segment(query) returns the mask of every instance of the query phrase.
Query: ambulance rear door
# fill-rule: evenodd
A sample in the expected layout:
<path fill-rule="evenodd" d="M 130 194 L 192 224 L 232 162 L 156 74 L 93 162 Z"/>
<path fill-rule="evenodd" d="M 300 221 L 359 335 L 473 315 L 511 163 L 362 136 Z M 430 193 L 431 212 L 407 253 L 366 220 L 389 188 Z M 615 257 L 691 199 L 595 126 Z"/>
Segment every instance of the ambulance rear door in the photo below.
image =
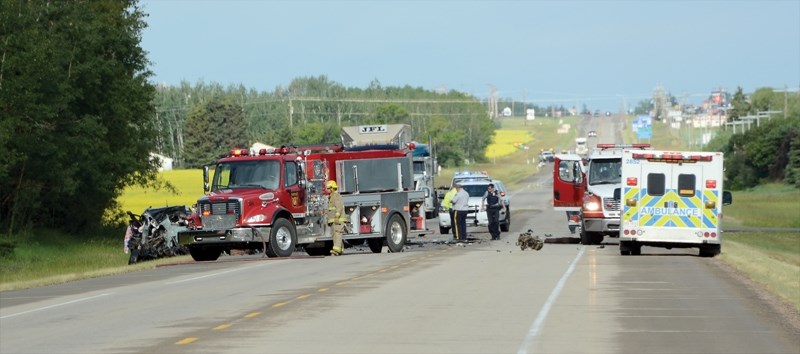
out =
<path fill-rule="evenodd" d="M 642 161 L 638 183 L 640 187 L 637 191 L 633 191 L 632 182 L 628 176 L 625 181 L 624 215 L 623 219 L 636 225 L 638 229 L 643 231 L 637 238 L 642 241 L 685 242 L 701 242 L 696 236 L 698 229 L 716 225 L 716 213 L 704 213 L 703 192 L 703 163 L 686 163 L 650 162 Z M 708 215 L 714 215 L 713 220 L 709 220 Z"/>
<path fill-rule="evenodd" d="M 580 210 L 586 188 L 585 169 L 582 159 L 579 155 L 569 154 L 557 154 L 554 159 L 553 172 L 553 205 L 555 210 L 576 211 Z"/>

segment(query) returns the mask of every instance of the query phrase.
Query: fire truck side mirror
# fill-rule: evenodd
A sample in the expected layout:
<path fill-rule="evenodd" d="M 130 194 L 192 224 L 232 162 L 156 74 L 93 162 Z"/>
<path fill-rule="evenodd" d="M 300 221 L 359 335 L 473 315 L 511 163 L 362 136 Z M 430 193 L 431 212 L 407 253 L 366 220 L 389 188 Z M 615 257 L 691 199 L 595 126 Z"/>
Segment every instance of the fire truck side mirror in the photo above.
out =
<path fill-rule="evenodd" d="M 724 205 L 728 205 L 732 204 L 732 193 L 729 191 L 723 191 L 722 198 L 722 204 Z"/>
<path fill-rule="evenodd" d="M 209 167 L 210 166 L 207 165 L 203 166 L 203 176 L 204 190 L 206 193 L 210 191 L 209 176 Z"/>
<path fill-rule="evenodd" d="M 621 188 L 616 188 L 614 189 L 613 198 L 616 200 L 620 200 L 621 198 Z"/>

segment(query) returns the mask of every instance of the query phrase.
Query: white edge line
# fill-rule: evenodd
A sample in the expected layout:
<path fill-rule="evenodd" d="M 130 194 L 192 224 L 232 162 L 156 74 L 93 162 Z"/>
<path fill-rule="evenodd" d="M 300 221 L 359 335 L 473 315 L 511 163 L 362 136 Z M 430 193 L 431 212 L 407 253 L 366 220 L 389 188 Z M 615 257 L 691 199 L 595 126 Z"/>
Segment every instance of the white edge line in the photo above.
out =
<path fill-rule="evenodd" d="M 77 299 L 70 301 L 62 303 L 47 306 L 30 310 L 8 315 L 2 316 L 1 315 L 0 319 L 5 319 L 22 315 L 40 311 L 62 306 L 75 303 L 80 302 L 91 300 L 97 298 L 107 296 L 112 294 L 110 292 L 101 294 L 89 297 Z"/>
<path fill-rule="evenodd" d="M 527 354 L 527 350 L 533 344 L 535 337 L 537 337 L 546 318 L 554 302 L 555 302 L 569 277 L 574 270 L 577 263 L 585 251 L 585 246 L 582 246 L 574 259 L 568 268 L 562 276 L 542 307 L 535 320 L 532 324 L 525 338 L 518 349 L 518 354 Z"/>
<path fill-rule="evenodd" d="M 254 266 L 243 267 L 215 273 L 205 275 L 191 278 L 174 281 L 164 283 L 168 285 L 175 284 L 197 280 L 205 278 L 212 277 L 220 275 L 248 269 L 276 263 L 270 262 L 269 263 L 253 265 Z"/>

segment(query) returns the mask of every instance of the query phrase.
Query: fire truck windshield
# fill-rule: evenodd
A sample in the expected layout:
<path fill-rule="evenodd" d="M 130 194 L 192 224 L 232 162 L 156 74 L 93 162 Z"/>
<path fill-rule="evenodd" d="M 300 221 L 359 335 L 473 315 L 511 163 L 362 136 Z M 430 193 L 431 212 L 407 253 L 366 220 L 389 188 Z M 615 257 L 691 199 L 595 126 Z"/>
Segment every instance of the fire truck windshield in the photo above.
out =
<path fill-rule="evenodd" d="M 280 162 L 276 160 L 261 160 L 257 161 L 234 161 L 221 163 L 216 166 L 213 182 L 212 190 L 226 189 L 231 188 L 261 188 L 273 190 L 278 189 L 280 180 Z"/>
<path fill-rule="evenodd" d="M 622 167 L 621 159 L 593 159 L 589 168 L 588 185 L 605 184 L 614 184 L 621 183 L 621 165 Z"/>

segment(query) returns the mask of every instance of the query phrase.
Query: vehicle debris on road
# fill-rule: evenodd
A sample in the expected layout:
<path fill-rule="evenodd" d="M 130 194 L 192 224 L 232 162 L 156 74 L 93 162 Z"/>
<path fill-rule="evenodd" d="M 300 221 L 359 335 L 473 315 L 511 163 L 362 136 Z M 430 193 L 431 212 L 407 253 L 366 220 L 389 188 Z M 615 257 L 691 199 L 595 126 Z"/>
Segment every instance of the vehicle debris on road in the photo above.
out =
<path fill-rule="evenodd" d="M 533 236 L 533 232 L 530 228 L 528 231 L 520 234 L 516 244 L 521 247 L 519 248 L 524 251 L 528 248 L 534 250 L 541 250 L 545 242 L 538 236 Z"/>

